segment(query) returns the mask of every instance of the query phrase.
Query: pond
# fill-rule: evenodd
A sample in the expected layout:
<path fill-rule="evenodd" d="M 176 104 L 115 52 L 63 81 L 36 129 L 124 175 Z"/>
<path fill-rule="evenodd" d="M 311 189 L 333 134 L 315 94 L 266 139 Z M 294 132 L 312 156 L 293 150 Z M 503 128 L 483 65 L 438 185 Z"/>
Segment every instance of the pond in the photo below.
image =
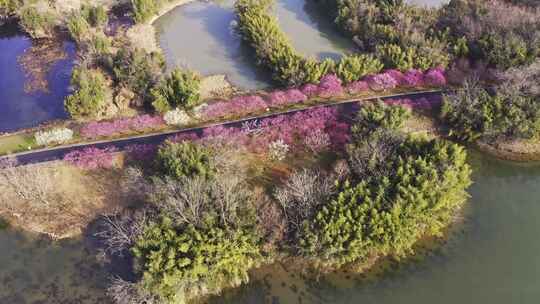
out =
<path fill-rule="evenodd" d="M 472 152 L 470 159 L 474 172 L 474 183 L 470 190 L 471 198 L 469 202 L 463 226 L 450 242 L 433 254 L 418 262 L 406 264 L 402 269 L 388 273 L 370 283 L 357 281 L 353 276 L 343 274 L 323 277 L 320 282 L 306 281 L 280 267 L 271 267 L 265 272 L 254 273 L 258 277 L 264 277 L 264 284 L 253 279 L 251 284 L 223 297 L 215 299 L 211 303 L 262 304 L 265 296 L 269 296 L 273 304 L 314 303 L 432 304 L 479 303 L 503 304 L 514 303 L 536 303 L 540 295 L 540 244 L 538 240 L 540 205 L 540 164 L 525 165 L 497 160 Z M 56 243 L 9 229 L 0 231 L 0 303 L 54 303 L 109 304 L 104 298 L 105 270 L 99 267 L 90 249 L 80 240 L 70 240 Z"/>
<path fill-rule="evenodd" d="M 72 69 L 74 64 L 75 46 L 72 42 L 42 41 L 33 42 L 29 38 L 21 34 L 11 26 L 2 26 L 0 32 L 0 80 L 0 133 L 31 127 L 50 120 L 66 118 L 67 114 L 64 109 L 63 103 L 64 99 L 69 93 L 69 87 Z"/>
<path fill-rule="evenodd" d="M 256 282 L 240 290 L 237 295 L 230 295 L 228 300 L 219 299 L 213 303 L 262 303 L 262 296 L 268 296 L 273 304 L 286 303 L 383 304 L 478 303 L 502 304 L 515 303 L 537 303 L 540 296 L 540 244 L 538 240 L 540 205 L 540 164 L 524 165 L 496 160 L 472 152 L 471 162 L 474 172 L 474 183 L 470 190 L 471 197 L 463 229 L 441 250 L 419 262 L 409 264 L 399 270 L 385 274 L 382 278 L 370 283 L 344 275 L 323 277 L 319 283 L 301 280 L 294 272 L 288 272 L 281 267 L 273 267 L 255 275 L 264 278 L 264 283 Z"/>
<path fill-rule="evenodd" d="M 256 59 L 250 47 L 240 39 L 234 28 L 235 23 L 234 0 L 225 0 L 213 2 L 192 2 L 176 8 L 167 14 L 159 18 L 154 24 L 157 30 L 161 47 L 164 51 L 168 66 L 173 67 L 178 65 L 187 67 L 198 71 L 204 75 L 221 74 L 226 74 L 231 83 L 240 88 L 250 90 L 261 89 L 271 86 L 271 78 L 266 70 L 255 65 Z M 279 0 L 276 6 L 275 13 L 279 19 L 280 25 L 298 50 L 306 55 L 319 58 L 330 57 L 334 58 L 339 57 L 344 51 L 352 49 L 352 43 L 342 36 L 332 28 L 331 22 L 324 16 L 318 13 L 312 2 L 289 0 Z"/>

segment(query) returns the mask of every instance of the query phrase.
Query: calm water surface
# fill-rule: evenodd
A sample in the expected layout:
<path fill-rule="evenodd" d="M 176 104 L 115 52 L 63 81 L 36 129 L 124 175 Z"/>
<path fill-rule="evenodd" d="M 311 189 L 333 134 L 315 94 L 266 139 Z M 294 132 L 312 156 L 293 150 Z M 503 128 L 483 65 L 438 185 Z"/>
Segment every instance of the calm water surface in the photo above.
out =
<path fill-rule="evenodd" d="M 417 263 L 411 264 L 372 283 L 360 282 L 352 278 L 348 279 L 344 276 L 323 278 L 321 283 L 307 282 L 280 267 L 263 273 L 265 284 L 256 283 L 241 290 L 240 294 L 227 301 L 220 299 L 217 303 L 262 303 L 262 295 L 269 295 L 274 303 L 331 303 L 344 304 L 361 303 L 386 304 L 479 303 L 501 304 L 516 303 L 537 303 L 540 296 L 540 242 L 538 236 L 540 229 L 540 165 L 520 165 L 496 160 L 475 154 L 471 158 L 474 170 L 474 185 L 470 188 L 471 197 L 464 230 L 439 252 Z"/>
<path fill-rule="evenodd" d="M 266 70 L 256 65 L 256 59 L 250 47 L 241 41 L 234 29 L 235 22 L 234 5 L 234 0 L 226 0 L 214 2 L 194 2 L 178 7 L 157 20 L 155 24 L 158 31 L 160 44 L 165 53 L 168 65 L 172 67 L 177 65 L 186 66 L 200 72 L 205 75 L 218 74 L 226 74 L 233 84 L 244 89 L 261 89 L 271 85 L 271 78 Z M 296 48 L 306 55 L 320 58 L 329 57 L 335 58 L 353 47 L 348 39 L 342 37 L 332 27 L 331 22 L 317 12 L 314 5 L 309 5 L 304 1 L 280 0 L 275 7 L 275 13 L 279 19 L 280 25 L 290 38 Z"/>
<path fill-rule="evenodd" d="M 67 55 L 66 59 L 56 61 L 47 74 L 49 92 L 38 91 L 31 93 L 25 92 L 25 84 L 28 80 L 22 67 L 19 63 L 19 57 L 29 50 L 32 46 L 32 42 L 29 38 L 13 32 L 12 28 L 0 27 L 0 133 L 28 127 L 32 127 L 49 120 L 68 117 L 63 105 L 64 97 L 69 94 L 69 86 L 75 51 L 74 43 L 64 42 L 63 47 Z"/>

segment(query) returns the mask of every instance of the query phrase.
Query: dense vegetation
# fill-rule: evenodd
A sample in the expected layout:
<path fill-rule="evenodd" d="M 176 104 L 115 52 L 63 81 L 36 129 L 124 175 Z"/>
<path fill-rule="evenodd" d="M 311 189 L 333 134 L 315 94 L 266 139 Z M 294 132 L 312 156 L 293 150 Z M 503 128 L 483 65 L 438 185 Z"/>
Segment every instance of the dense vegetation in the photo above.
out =
<path fill-rule="evenodd" d="M 466 154 L 462 148 L 446 141 L 407 136 L 400 131 L 410 112 L 404 108 L 379 102 L 361 107 L 352 130 L 352 142 L 343 150 L 334 150 L 335 168 L 328 172 L 318 168 L 297 168 L 281 183 L 267 182 L 268 177 L 261 178 L 259 165 L 270 166 L 277 163 L 287 165 L 292 156 L 304 155 L 297 149 L 302 145 L 313 147 L 314 143 L 326 140 L 320 129 L 316 135 L 310 126 L 307 138 L 299 134 L 283 138 L 285 131 L 275 132 L 287 122 L 277 117 L 266 129 L 246 131 L 249 125 L 235 131 L 217 127 L 200 139 L 195 135 L 181 136 L 165 143 L 157 151 L 154 165 L 142 169 L 127 169 L 128 193 L 146 202 L 139 214 L 111 221 L 107 231 L 109 252 L 129 253 L 134 259 L 137 282 L 114 279 L 109 292 L 118 303 L 160 302 L 179 303 L 204 295 L 218 293 L 224 288 L 248 281 L 248 271 L 260 263 L 274 261 L 282 257 L 304 258 L 315 266 L 339 267 L 350 262 L 364 262 L 373 257 L 408 254 L 419 239 L 428 235 L 439 235 L 448 226 L 467 197 L 470 169 L 465 162 Z M 326 142 L 323 149 L 306 149 L 308 159 L 316 160 L 332 143 Z M 284 157 L 274 158 L 274 145 L 287 148 Z M 247 154 L 246 149 L 253 149 L 258 154 Z M 255 163 L 246 160 L 252 157 L 257 157 Z"/>
<path fill-rule="evenodd" d="M 188 142 L 175 143 L 171 142 L 166 142 L 159 150 L 156 159 L 157 166 L 162 173 L 172 178 L 179 179 L 187 177 L 192 178 L 192 177 L 211 178 L 214 174 L 215 169 L 211 161 L 211 151 L 204 147 Z"/>
<path fill-rule="evenodd" d="M 104 107 L 108 97 L 111 94 L 108 93 L 105 78 L 100 70 L 87 69 L 85 66 L 74 69 L 72 76 L 71 84 L 75 89 L 74 93 L 66 97 L 65 102 L 66 111 L 74 118 L 95 117 Z"/>
<path fill-rule="evenodd" d="M 318 200 L 302 197 L 292 192 L 291 181 L 284 189 L 292 194 L 277 193 L 293 224 L 291 245 L 301 255 L 327 265 L 338 266 L 379 256 L 407 254 L 418 240 L 426 235 L 439 235 L 446 226 L 453 221 L 456 212 L 467 197 L 465 190 L 470 184 L 470 170 L 467 164 L 465 151 L 457 145 L 441 140 L 428 140 L 422 137 L 403 136 L 398 130 L 408 115 L 407 111 L 378 103 L 367 107 L 358 113 L 357 123 L 353 128 L 353 142 L 347 147 L 348 169 L 338 176 L 337 182 L 333 184 L 323 178 L 313 179 L 315 192 L 308 191 L 304 194 L 315 193 Z"/>
<path fill-rule="evenodd" d="M 336 24 L 347 33 L 352 36 L 363 52 L 373 53 L 384 63 L 386 68 L 396 68 L 404 71 L 412 68 L 427 69 L 431 67 L 446 66 L 450 59 L 449 48 L 444 31 L 438 30 L 435 26 L 437 19 L 437 11 L 406 4 L 403 0 L 391 1 L 365 0 L 326 0 L 322 2 L 329 12 L 334 12 L 333 18 Z"/>
<path fill-rule="evenodd" d="M 502 84 L 489 91 L 480 87 L 474 82 L 467 83 L 463 89 L 454 94 L 445 95 L 441 115 L 443 120 L 452 127 L 450 134 L 461 140 L 472 141 L 479 139 L 493 140 L 498 139 L 513 139 L 517 138 L 528 139 L 537 138 L 540 133 L 540 59 L 533 64 L 524 68 L 509 69 L 504 75 Z"/>
<path fill-rule="evenodd" d="M 168 75 L 163 78 L 151 91 L 153 100 L 152 105 L 159 112 L 165 112 L 177 107 L 190 108 L 198 104 L 200 97 L 199 91 L 200 85 L 200 76 L 193 72 L 189 71 L 183 71 L 179 69 L 175 69 Z"/>
<path fill-rule="evenodd" d="M 333 72 L 336 64 L 330 59 L 319 62 L 314 59 L 304 57 L 296 51 L 286 36 L 280 29 L 276 18 L 270 15 L 269 11 L 274 2 L 270 0 L 238 0 L 236 4 L 236 10 L 239 20 L 239 27 L 244 39 L 252 45 L 261 64 L 271 70 L 274 79 L 282 85 L 299 85 L 307 83 L 316 83 L 326 74 Z M 367 55 L 345 57 L 342 62 L 338 64 L 337 73 L 347 81 L 357 80 L 365 75 L 378 72 L 383 67 L 377 60 Z"/>

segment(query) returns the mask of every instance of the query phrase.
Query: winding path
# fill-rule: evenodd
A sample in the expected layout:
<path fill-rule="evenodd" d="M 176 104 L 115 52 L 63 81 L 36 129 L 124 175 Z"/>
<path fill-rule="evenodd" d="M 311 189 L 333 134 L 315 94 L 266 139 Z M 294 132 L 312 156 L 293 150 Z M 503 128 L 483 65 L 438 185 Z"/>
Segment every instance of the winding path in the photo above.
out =
<path fill-rule="evenodd" d="M 64 155 L 72 151 L 90 147 L 100 148 L 109 147 L 115 147 L 119 150 L 123 150 L 127 146 L 135 144 L 158 144 L 164 141 L 170 136 L 185 133 L 193 132 L 200 134 L 204 129 L 216 126 L 235 127 L 240 127 L 243 123 L 265 118 L 274 117 L 280 115 L 291 115 L 295 113 L 323 107 L 332 107 L 343 106 L 344 112 L 352 113 L 354 106 L 357 102 L 373 101 L 379 99 L 385 100 L 399 98 L 408 98 L 413 100 L 423 98 L 440 97 L 443 92 L 442 90 L 429 90 L 416 92 L 373 97 L 339 101 L 335 103 L 310 106 L 305 108 L 273 113 L 257 116 L 246 117 L 241 119 L 216 123 L 190 128 L 165 132 L 140 135 L 123 138 L 74 144 L 41 149 L 16 153 L 5 156 L 2 158 L 15 157 L 20 165 L 44 162 L 62 159 Z"/>

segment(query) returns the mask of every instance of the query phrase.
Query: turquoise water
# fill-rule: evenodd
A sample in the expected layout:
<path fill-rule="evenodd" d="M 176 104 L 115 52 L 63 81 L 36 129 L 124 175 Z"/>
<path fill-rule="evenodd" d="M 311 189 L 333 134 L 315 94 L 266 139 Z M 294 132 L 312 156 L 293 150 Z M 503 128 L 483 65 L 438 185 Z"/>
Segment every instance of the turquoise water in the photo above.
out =
<path fill-rule="evenodd" d="M 399 270 L 393 271 L 370 283 L 346 275 L 322 277 L 320 282 L 302 280 L 293 270 L 288 272 L 279 267 L 264 271 L 265 278 L 264 283 L 256 282 L 250 287 L 242 288 L 238 295 L 227 300 L 219 299 L 215 303 L 262 303 L 265 295 L 274 303 L 334 303 L 338 304 L 361 303 L 385 304 L 478 303 L 503 304 L 514 303 L 530 304 L 537 303 L 540 296 L 540 242 L 538 236 L 540 229 L 540 164 L 524 165 L 496 160 L 474 153 L 470 160 L 474 170 L 474 183 L 470 190 L 471 196 L 463 228 L 450 242 L 430 256 L 419 262 L 411 263 Z"/>
<path fill-rule="evenodd" d="M 264 69 L 256 65 L 256 60 L 251 48 L 242 41 L 235 30 L 235 15 L 233 9 L 234 4 L 233 0 L 210 2 L 193 2 L 176 8 L 160 18 L 155 22 L 160 44 L 164 52 L 169 67 L 184 66 L 198 71 L 204 75 L 221 74 L 226 74 L 232 84 L 246 90 L 254 90 L 269 87 L 272 83 L 269 73 Z M 312 1 L 279 0 L 275 8 L 275 14 L 278 18 L 282 29 L 289 37 L 297 49 L 305 55 L 320 58 L 339 58 L 344 52 L 354 49 L 349 39 L 342 37 L 333 27 L 330 21 L 316 10 Z"/>

